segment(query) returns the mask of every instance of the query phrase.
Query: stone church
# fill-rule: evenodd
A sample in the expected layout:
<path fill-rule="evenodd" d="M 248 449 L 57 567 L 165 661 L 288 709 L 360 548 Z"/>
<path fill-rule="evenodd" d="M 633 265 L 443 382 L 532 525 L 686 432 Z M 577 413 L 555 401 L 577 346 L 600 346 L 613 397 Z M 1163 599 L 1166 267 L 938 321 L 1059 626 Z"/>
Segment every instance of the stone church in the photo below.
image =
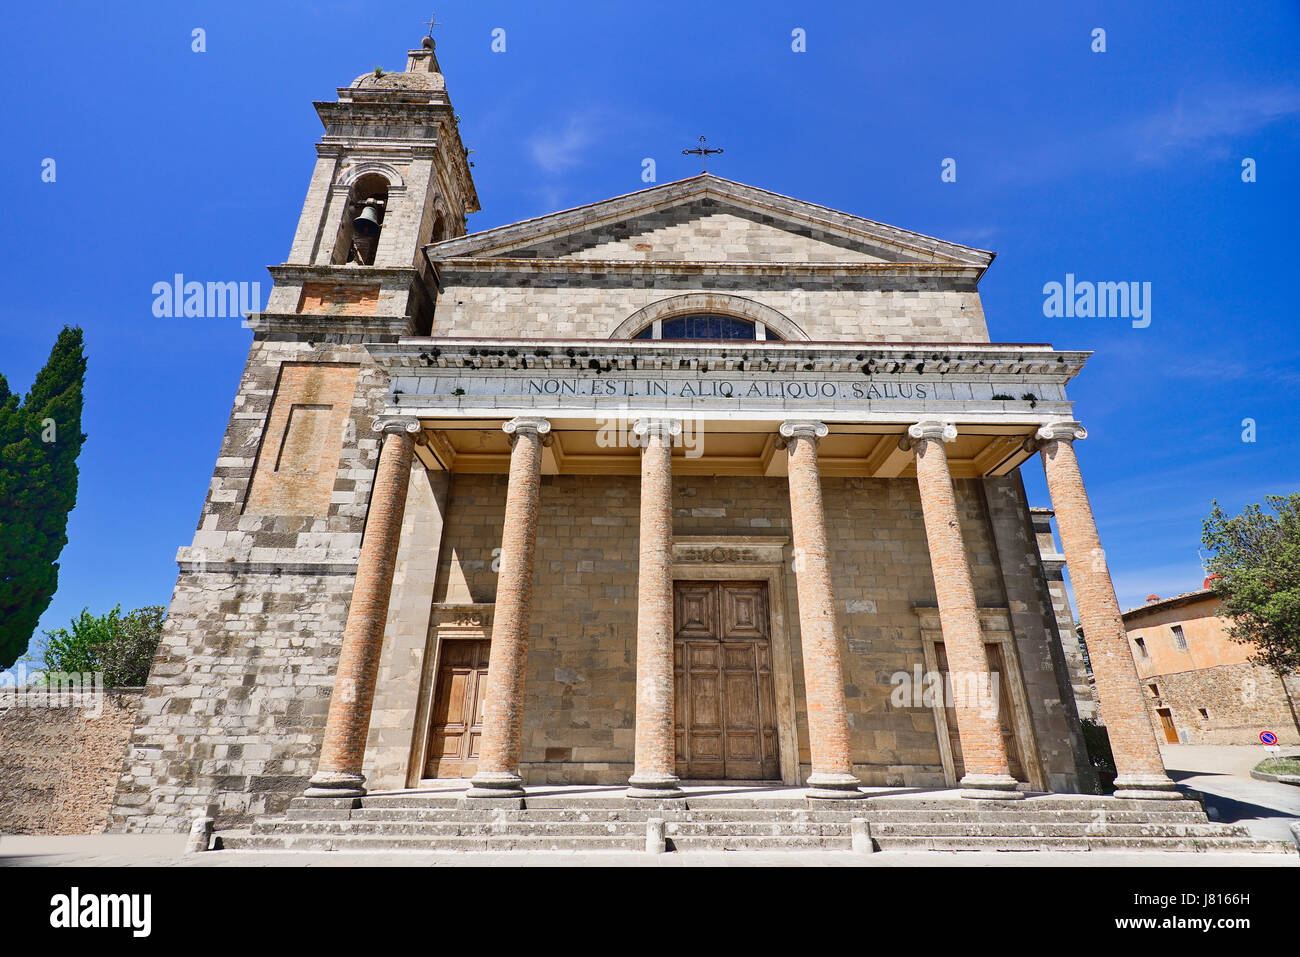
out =
<path fill-rule="evenodd" d="M 264 313 L 251 318 L 254 336 L 193 541 L 178 551 L 178 582 L 113 806 L 113 830 L 179 830 L 204 814 L 233 829 L 311 799 L 344 809 L 373 794 L 451 788 L 465 802 L 517 801 L 539 787 L 585 785 L 637 799 L 672 801 L 700 782 L 752 782 L 834 804 L 892 788 L 944 791 L 969 802 L 1095 791 L 1072 688 L 1085 685 L 1071 636 L 1058 627 L 1019 467 L 1042 460 L 1125 799 L 1174 797 L 1149 721 L 1073 446 L 1086 436 L 1066 392 L 1089 353 L 991 341 L 978 287 L 995 254 L 705 174 L 474 234 L 465 225 L 480 203 L 432 40 L 397 73 L 369 72 L 315 107 L 324 127 L 300 220 Z"/>

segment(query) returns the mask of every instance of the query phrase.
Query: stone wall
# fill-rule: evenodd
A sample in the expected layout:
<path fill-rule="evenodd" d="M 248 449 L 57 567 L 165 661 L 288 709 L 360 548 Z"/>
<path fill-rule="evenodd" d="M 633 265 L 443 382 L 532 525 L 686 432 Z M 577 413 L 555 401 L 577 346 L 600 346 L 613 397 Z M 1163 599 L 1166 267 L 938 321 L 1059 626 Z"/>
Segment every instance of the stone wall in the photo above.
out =
<path fill-rule="evenodd" d="M 1169 708 L 1181 741 L 1188 744 L 1260 745 L 1259 733 L 1266 730 L 1273 731 L 1282 745 L 1300 744 L 1300 735 L 1281 681 L 1271 670 L 1246 663 L 1241 663 L 1175 673 L 1168 673 L 1144 680 L 1144 690 L 1150 696 L 1148 685 L 1153 681 L 1158 685 L 1160 701 L 1151 701 L 1151 712 L 1157 740 L 1164 743 L 1165 737 L 1156 707 Z M 1287 681 L 1291 699 L 1300 708 L 1300 680 L 1293 676 Z"/>
<path fill-rule="evenodd" d="M 180 571 L 110 821 L 110 830 L 183 831 L 196 814 L 215 815 L 220 827 L 244 825 L 258 814 L 280 812 L 314 772 L 366 516 L 379 443 L 369 424 L 382 405 L 388 381 L 357 341 L 312 342 L 269 338 L 253 342 L 192 545 L 179 549 Z M 334 449 L 309 481 L 280 483 L 274 470 L 287 429 L 270 414 L 280 395 L 329 409 L 330 428 L 314 430 L 310 438 Z M 251 495 L 254 475 L 275 485 L 274 495 Z M 301 378 L 310 379 L 319 367 L 322 388 L 303 390 Z M 298 448 L 296 461 L 312 457 Z"/>
<path fill-rule="evenodd" d="M 931 342 L 989 342 L 989 338 L 975 281 L 929 276 L 874 276 L 778 277 L 755 275 L 646 274 L 642 276 L 615 274 L 576 277 L 557 272 L 508 275 L 508 271 L 471 272 L 448 266 L 440 273 L 443 283 L 433 327 L 433 336 L 607 338 L 632 312 L 666 298 L 693 293 L 725 293 L 754 300 L 779 312 L 800 327 L 811 341 Z"/>
<path fill-rule="evenodd" d="M 63 707 L 14 705 L 0 712 L 0 833 L 53 835 L 98 833 L 104 830 L 129 739 L 143 697 L 139 689 L 117 689 L 105 691 L 100 708 L 83 701 L 76 706 Z"/>

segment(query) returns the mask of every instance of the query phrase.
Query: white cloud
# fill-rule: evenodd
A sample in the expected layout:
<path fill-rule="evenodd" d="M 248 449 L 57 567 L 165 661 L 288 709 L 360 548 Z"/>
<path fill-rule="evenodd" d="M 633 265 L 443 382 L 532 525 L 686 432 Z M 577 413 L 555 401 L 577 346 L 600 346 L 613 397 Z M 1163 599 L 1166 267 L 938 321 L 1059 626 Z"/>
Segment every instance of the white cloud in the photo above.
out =
<path fill-rule="evenodd" d="M 546 130 L 532 137 L 527 144 L 534 162 L 549 174 L 560 174 L 578 165 L 586 152 L 596 140 L 599 125 L 594 114 L 570 116 L 563 126 Z"/>

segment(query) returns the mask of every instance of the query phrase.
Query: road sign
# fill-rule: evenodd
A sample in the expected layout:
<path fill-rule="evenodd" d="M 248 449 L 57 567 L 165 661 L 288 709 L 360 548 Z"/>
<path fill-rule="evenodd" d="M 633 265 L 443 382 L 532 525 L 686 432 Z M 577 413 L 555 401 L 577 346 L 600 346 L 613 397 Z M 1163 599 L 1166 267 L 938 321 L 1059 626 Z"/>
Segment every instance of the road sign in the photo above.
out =
<path fill-rule="evenodd" d="M 1262 743 L 1267 746 L 1273 746 L 1277 744 L 1278 740 L 1276 735 L 1270 731 L 1263 731 L 1259 736 Z"/>

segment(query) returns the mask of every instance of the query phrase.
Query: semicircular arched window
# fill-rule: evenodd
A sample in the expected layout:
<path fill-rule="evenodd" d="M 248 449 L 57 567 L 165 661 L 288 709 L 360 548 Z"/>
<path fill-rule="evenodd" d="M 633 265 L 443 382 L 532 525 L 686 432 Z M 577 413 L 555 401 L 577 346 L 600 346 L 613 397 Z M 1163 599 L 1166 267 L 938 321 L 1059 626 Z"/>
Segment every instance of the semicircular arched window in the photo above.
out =
<path fill-rule="evenodd" d="M 782 340 L 781 335 L 763 323 L 726 315 L 701 313 L 675 316 L 654 321 L 635 334 L 633 339 L 691 340 Z"/>

